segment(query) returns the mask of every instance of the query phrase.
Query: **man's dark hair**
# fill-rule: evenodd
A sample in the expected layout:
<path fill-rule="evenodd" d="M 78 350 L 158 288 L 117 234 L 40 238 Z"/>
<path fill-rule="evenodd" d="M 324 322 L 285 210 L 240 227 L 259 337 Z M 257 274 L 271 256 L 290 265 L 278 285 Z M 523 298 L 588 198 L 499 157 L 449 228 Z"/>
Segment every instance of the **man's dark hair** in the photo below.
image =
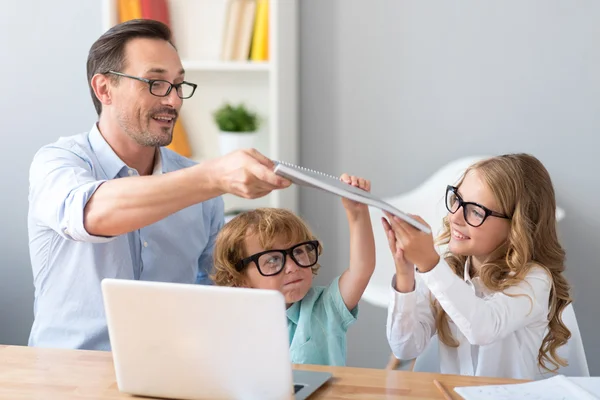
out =
<path fill-rule="evenodd" d="M 175 47 L 172 40 L 172 33 L 168 26 L 161 22 L 153 20 L 143 19 L 134 19 L 115 25 L 102 35 L 91 47 L 88 55 L 87 64 L 87 77 L 93 102 L 98 115 L 100 115 L 102 110 L 102 105 L 96 96 L 91 85 L 91 81 L 94 75 L 100 73 L 106 73 L 111 70 L 120 72 L 123 68 L 125 63 L 124 48 L 128 41 L 135 38 L 142 38 L 161 39 L 167 41 Z M 118 79 L 118 77 L 114 77 L 111 79 Z"/>

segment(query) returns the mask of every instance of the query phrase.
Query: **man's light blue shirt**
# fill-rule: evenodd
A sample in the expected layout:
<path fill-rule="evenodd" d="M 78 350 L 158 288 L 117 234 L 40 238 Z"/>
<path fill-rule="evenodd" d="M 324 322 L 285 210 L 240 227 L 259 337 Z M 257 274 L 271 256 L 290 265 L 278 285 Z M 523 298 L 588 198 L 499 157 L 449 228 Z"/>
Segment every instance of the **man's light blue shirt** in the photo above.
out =
<path fill-rule="evenodd" d="M 290 344 L 290 352 L 291 362 L 297 364 L 314 364 L 340 366 L 346 366 L 346 336 L 348 327 L 355 322 L 358 312 L 358 305 L 350 312 L 344 302 L 339 289 L 339 276 L 327 287 L 319 286 L 311 288 L 302 300 L 293 304 L 287 309 L 288 329 Z"/>
<path fill-rule="evenodd" d="M 216 236 L 223 224 L 224 210 L 222 198 L 218 197 L 186 208 L 142 229 L 115 237 L 100 237 L 87 234 L 83 217 L 85 205 L 99 186 L 108 180 L 139 175 L 137 171 L 128 167 L 114 152 L 94 124 L 90 132 L 61 139 L 41 148 L 34 157 L 30 170 L 28 229 L 30 254 L 35 288 L 34 320 L 29 340 L 29 346 L 82 349 L 110 350 L 110 346 L 101 291 L 102 278 L 130 279 L 182 283 L 195 283 L 210 284 L 208 273 L 212 267 L 212 253 Z M 192 166 L 194 162 L 166 148 L 159 148 L 154 174 L 166 173 Z"/>

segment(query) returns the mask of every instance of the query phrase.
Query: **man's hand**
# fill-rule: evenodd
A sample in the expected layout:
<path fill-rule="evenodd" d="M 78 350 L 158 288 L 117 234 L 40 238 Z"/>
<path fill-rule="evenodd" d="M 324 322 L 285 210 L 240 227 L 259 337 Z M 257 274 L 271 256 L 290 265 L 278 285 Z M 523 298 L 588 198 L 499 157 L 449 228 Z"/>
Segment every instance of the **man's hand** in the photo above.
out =
<path fill-rule="evenodd" d="M 208 161 L 210 169 L 211 178 L 217 189 L 223 193 L 229 193 L 244 198 L 252 199 L 262 197 L 277 189 L 283 189 L 289 187 L 291 183 L 290 181 L 277 175 L 273 171 L 274 166 L 273 162 L 255 149 L 245 149 L 236 151 L 214 160 Z"/>

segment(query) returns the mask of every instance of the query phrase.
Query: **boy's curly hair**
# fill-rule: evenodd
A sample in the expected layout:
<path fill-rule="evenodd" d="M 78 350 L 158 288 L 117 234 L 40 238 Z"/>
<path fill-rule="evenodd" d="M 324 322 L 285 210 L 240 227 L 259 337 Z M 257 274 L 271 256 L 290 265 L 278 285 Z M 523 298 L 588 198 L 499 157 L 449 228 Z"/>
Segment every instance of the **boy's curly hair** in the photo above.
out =
<path fill-rule="evenodd" d="M 214 273 L 211 277 L 216 285 L 223 286 L 240 287 L 244 286 L 244 273 L 236 270 L 236 264 L 241 260 L 249 256 L 245 247 L 245 239 L 250 235 L 258 235 L 260 245 L 267 250 L 271 248 L 276 240 L 284 241 L 291 246 L 300 242 L 317 239 L 304 221 L 289 210 L 276 208 L 259 208 L 254 210 L 244 212 L 236 216 L 223 227 L 217 237 L 213 253 Z M 320 265 L 316 263 L 311 269 L 316 276 Z M 322 254 L 322 246 L 319 241 L 318 253 Z"/>

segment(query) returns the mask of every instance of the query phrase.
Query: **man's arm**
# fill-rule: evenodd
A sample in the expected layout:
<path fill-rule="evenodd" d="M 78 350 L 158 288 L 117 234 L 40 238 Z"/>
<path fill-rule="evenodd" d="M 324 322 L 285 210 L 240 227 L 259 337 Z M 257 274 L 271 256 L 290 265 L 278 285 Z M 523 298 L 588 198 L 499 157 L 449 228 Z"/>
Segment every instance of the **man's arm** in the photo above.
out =
<path fill-rule="evenodd" d="M 93 235 L 102 236 L 116 236 L 136 230 L 156 222 L 182 209 L 203 201 L 219 196 L 223 193 L 210 178 L 206 166 L 198 165 L 192 167 L 160 175 L 128 177 L 106 181 L 99 186 L 86 205 L 84 213 L 84 224 L 86 231 Z"/>
<path fill-rule="evenodd" d="M 32 161 L 29 172 L 29 217 L 32 222 L 41 226 L 48 227 L 66 239 L 89 242 L 106 242 L 112 238 L 94 236 L 85 231 L 84 227 L 83 212 L 85 205 L 96 190 L 105 181 L 96 179 L 92 171 L 92 166 L 83 154 L 78 154 L 76 150 L 50 146 L 46 146 L 37 152 Z"/>
<path fill-rule="evenodd" d="M 115 236 L 136 230 L 156 222 L 184 208 L 226 193 L 230 193 L 247 198 L 255 198 L 264 196 L 273 190 L 290 186 L 288 181 L 274 174 L 271 161 L 258 152 L 243 150 L 181 170 L 157 176 L 129 177 L 105 182 L 97 189 L 85 208 L 85 228 L 89 233 L 100 236 Z"/>
<path fill-rule="evenodd" d="M 275 175 L 269 166 L 270 160 L 255 151 L 241 151 L 185 169 L 157 176 L 129 177 L 111 180 L 97 180 L 92 172 L 92 165 L 72 151 L 63 148 L 47 147 L 38 152 L 34 158 L 30 171 L 30 200 L 35 219 L 50 227 L 66 238 L 84 241 L 99 241 L 136 230 L 162 219 L 171 214 L 189 206 L 229 192 L 248 199 L 264 196 L 274 189 L 289 186 L 289 182 Z"/>

